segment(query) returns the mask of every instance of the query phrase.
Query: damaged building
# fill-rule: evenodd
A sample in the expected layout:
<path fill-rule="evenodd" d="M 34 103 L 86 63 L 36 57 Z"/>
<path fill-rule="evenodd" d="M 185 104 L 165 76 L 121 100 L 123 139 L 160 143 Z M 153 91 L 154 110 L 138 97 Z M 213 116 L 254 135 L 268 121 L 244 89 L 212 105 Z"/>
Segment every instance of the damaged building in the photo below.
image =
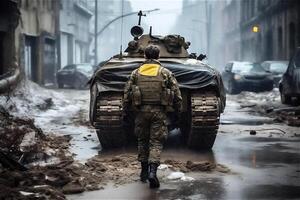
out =
<path fill-rule="evenodd" d="M 19 37 L 20 39 L 20 62 L 24 69 L 25 75 L 31 80 L 40 84 L 55 84 L 55 79 L 54 75 L 56 71 L 56 47 L 57 39 L 56 35 L 58 30 L 58 6 L 59 1 L 55 0 L 34 1 L 24 0 L 20 0 L 20 9 L 22 20 L 19 27 L 20 31 Z"/>
<path fill-rule="evenodd" d="M 89 27 L 89 23 L 92 13 L 87 7 L 87 1 L 81 0 L 66 1 L 54 0 L 33 1 L 27 0 L 3 0 L 0 7 L 1 11 L 0 26 L 0 73 L 1 79 L 10 75 L 10 82 L 15 81 L 21 71 L 22 76 L 41 85 L 51 86 L 56 84 L 56 80 L 55 75 L 58 69 L 68 64 L 89 62 L 89 50 L 91 41 L 91 37 Z M 2 81 L 6 86 L 8 81 Z M 21 70 L 14 71 L 14 67 Z M 12 76 L 14 72 L 17 76 Z"/>
<path fill-rule="evenodd" d="M 246 60 L 258 62 L 266 60 L 289 60 L 297 46 L 300 46 L 300 2 L 295 0 L 247 0 L 241 1 L 233 0 L 227 2 L 223 12 L 224 16 L 224 25 L 227 29 L 225 36 L 226 37 L 225 46 L 226 53 L 225 60 Z"/>
<path fill-rule="evenodd" d="M 12 87 L 16 85 L 17 81 L 19 78 L 20 72 L 18 62 L 16 55 L 18 49 L 16 41 L 17 37 L 15 33 L 16 27 L 18 26 L 20 14 L 18 8 L 18 4 L 17 0 L 2 0 L 0 3 L 0 93 L 9 91 Z"/>

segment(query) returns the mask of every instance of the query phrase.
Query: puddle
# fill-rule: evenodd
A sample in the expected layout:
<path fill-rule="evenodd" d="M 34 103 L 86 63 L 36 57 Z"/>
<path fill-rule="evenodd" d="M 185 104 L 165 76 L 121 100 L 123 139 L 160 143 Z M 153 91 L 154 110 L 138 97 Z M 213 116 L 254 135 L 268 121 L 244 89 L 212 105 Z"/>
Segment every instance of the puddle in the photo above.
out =
<path fill-rule="evenodd" d="M 300 186 L 282 185 L 254 185 L 256 186 L 251 186 L 244 189 L 243 189 L 242 193 L 244 194 L 246 200 L 247 199 L 295 199 L 299 199 L 300 195 Z"/>
<path fill-rule="evenodd" d="M 238 141 L 249 142 L 262 142 L 260 143 L 269 142 L 294 142 L 292 143 L 297 142 L 295 143 L 300 142 L 300 139 L 293 139 L 283 138 L 267 137 L 260 137 L 254 136 L 252 137 L 246 137 L 238 139 Z"/>
<path fill-rule="evenodd" d="M 237 118 L 223 119 L 221 117 L 220 124 L 223 125 L 230 125 L 234 124 L 245 125 L 253 126 L 255 125 L 272 124 L 274 123 L 273 119 L 267 118 L 263 118 L 257 117 L 259 118 L 249 119 Z"/>

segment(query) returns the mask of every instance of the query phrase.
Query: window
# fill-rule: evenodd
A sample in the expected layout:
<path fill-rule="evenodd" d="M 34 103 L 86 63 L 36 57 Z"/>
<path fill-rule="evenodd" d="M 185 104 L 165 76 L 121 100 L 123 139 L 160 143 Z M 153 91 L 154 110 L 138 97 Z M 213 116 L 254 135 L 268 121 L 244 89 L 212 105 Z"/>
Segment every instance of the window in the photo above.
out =
<path fill-rule="evenodd" d="M 77 65 L 77 70 L 82 71 L 88 73 L 92 73 L 93 72 L 93 68 L 92 65 L 88 64 L 79 64 L 81 65 Z"/>
<path fill-rule="evenodd" d="M 278 29 L 278 57 L 280 58 L 284 57 L 282 56 L 283 48 L 283 43 L 282 45 L 283 41 L 282 28 L 281 25 Z"/>
<path fill-rule="evenodd" d="M 294 23 L 290 23 L 289 26 L 289 47 L 290 53 L 293 53 L 295 49 L 296 45 L 296 37 L 295 39 L 296 34 L 295 27 Z"/>
<path fill-rule="evenodd" d="M 65 70 L 71 71 L 75 69 L 75 65 L 70 65 L 66 66 L 62 69 Z"/>

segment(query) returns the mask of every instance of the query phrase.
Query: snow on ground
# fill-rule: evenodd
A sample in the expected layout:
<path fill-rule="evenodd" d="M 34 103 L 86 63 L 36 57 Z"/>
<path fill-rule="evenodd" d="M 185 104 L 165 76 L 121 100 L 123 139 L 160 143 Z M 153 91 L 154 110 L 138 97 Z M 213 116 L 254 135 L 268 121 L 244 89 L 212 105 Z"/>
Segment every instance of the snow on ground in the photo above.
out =
<path fill-rule="evenodd" d="M 72 136 L 71 145 L 71 152 L 77 155 L 75 158 L 84 161 L 98 153 L 97 145 L 99 145 L 94 129 L 89 124 L 88 120 L 89 98 L 89 90 L 73 90 L 69 89 L 59 90 L 48 89 L 40 86 L 37 84 L 27 80 L 24 80 L 15 91 L 7 96 L 0 96 L 0 104 L 13 115 L 18 117 L 34 119 L 34 124 L 41 128 L 45 134 L 68 135 Z"/>
<path fill-rule="evenodd" d="M 255 93 L 257 92 L 241 92 L 240 94 L 236 95 L 228 95 L 227 93 L 227 99 L 230 100 L 234 100 L 236 104 L 237 103 L 240 104 L 243 106 L 247 106 L 256 105 L 260 106 L 261 105 L 269 105 L 271 104 L 275 106 L 282 106 L 281 102 L 280 101 L 280 93 L 278 89 L 279 88 L 275 88 L 271 91 L 261 92 Z"/>
<path fill-rule="evenodd" d="M 52 90 L 40 87 L 39 85 L 33 82 L 27 80 L 23 80 L 20 84 L 14 91 L 14 92 L 7 95 L 0 96 L 0 104 L 12 114 L 16 116 L 23 117 L 31 117 L 38 113 L 43 112 L 41 111 L 46 110 L 53 105 L 60 106 L 67 104 L 67 101 L 63 99 L 62 95 Z"/>

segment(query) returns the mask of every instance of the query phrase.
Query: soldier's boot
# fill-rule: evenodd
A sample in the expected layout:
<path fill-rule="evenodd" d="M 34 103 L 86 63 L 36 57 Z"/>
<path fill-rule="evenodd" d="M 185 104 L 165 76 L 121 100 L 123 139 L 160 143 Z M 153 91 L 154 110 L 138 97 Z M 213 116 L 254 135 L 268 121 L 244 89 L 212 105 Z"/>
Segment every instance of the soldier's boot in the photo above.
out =
<path fill-rule="evenodd" d="M 141 162 L 141 168 L 140 179 L 142 182 L 146 182 L 148 178 L 149 172 L 149 167 L 148 162 Z"/>
<path fill-rule="evenodd" d="M 150 184 L 150 188 L 156 188 L 160 187 L 160 184 L 156 174 L 157 172 L 157 170 L 158 164 L 154 163 L 150 163 L 150 170 L 148 179 Z"/>

